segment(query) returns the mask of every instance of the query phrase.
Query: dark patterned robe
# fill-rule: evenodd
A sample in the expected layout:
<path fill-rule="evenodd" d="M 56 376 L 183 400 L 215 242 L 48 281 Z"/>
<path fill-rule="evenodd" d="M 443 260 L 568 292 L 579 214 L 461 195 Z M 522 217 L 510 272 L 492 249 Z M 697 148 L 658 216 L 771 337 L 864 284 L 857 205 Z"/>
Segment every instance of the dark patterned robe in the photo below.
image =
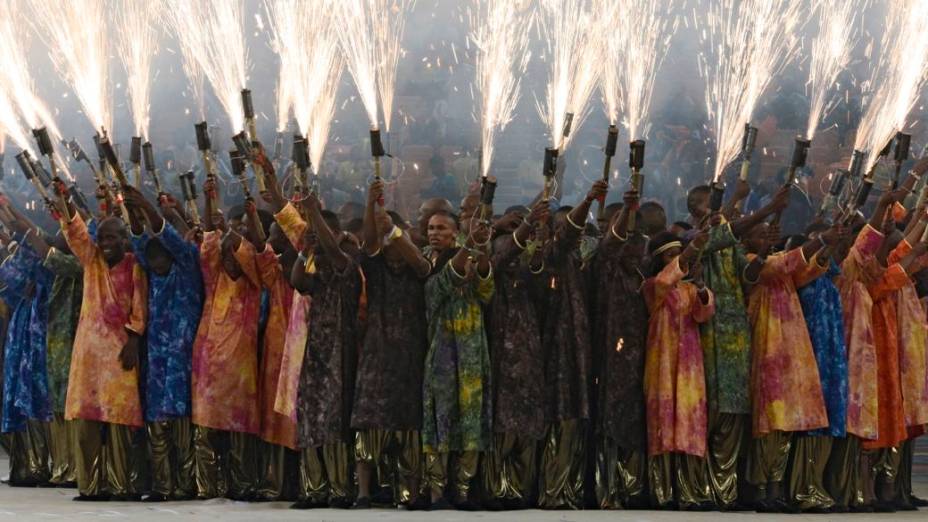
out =
<path fill-rule="evenodd" d="M 622 263 L 621 245 L 613 245 L 607 250 L 601 247 L 591 265 L 596 293 L 595 310 L 594 373 L 597 384 L 597 430 L 624 449 L 645 451 L 646 441 L 645 402 L 643 385 L 648 321 L 647 308 L 640 290 L 643 279 L 636 269 L 628 270 Z"/>
<path fill-rule="evenodd" d="M 358 266 L 352 260 L 340 274 L 328 263 L 321 263 L 317 257 L 317 271 L 313 278 L 308 292 L 312 299 L 308 320 L 308 332 L 306 350 L 300 375 L 297 408 L 298 434 L 301 447 L 315 447 L 326 444 L 350 441 L 350 420 L 358 345 L 358 311 L 361 282 Z"/>
<path fill-rule="evenodd" d="M 535 439 L 543 438 L 545 429 L 544 410 L 544 358 L 533 290 L 536 278 L 522 259 L 523 252 L 515 246 L 512 235 L 506 235 L 495 240 L 493 260 L 496 290 L 490 307 L 489 322 L 490 351 L 493 379 L 494 431 L 500 433 L 515 433 Z"/>
<path fill-rule="evenodd" d="M 545 257 L 544 302 L 545 311 L 541 328 L 545 359 L 545 396 L 546 422 L 551 423 L 575 419 L 588 419 L 590 414 L 589 383 L 591 363 L 591 351 L 589 325 L 584 292 L 585 281 L 579 249 L 574 245 L 575 239 L 568 237 L 563 240 L 552 243 Z"/>
<path fill-rule="evenodd" d="M 405 262 L 400 268 L 391 267 L 382 253 L 372 257 L 365 256 L 361 262 L 366 281 L 367 305 L 367 325 L 359 360 L 351 426 L 357 429 L 380 429 L 390 431 L 419 430 L 422 420 L 422 385 L 424 360 L 427 349 L 427 335 L 425 315 L 424 282 Z"/>

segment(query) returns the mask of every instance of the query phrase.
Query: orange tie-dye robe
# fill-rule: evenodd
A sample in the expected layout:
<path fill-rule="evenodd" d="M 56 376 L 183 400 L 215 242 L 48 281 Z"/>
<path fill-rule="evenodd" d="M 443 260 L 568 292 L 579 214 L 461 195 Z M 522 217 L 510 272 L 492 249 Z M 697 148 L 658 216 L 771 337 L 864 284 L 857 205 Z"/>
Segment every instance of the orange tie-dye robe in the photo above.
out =
<path fill-rule="evenodd" d="M 887 448 L 897 446 L 907 438 L 900 377 L 898 324 L 896 305 L 899 291 L 910 281 L 905 271 L 896 261 L 902 258 L 908 247 L 907 243 L 901 242 L 890 256 L 890 266 L 868 286 L 873 302 L 872 318 L 877 365 L 877 389 L 878 423 L 877 438 L 862 442 L 865 449 Z"/>
<path fill-rule="evenodd" d="M 287 416 L 276 412 L 274 408 L 282 366 L 282 361 L 294 292 L 274 251 L 268 246 L 256 259 L 261 281 L 269 293 L 269 314 L 263 340 L 259 387 L 259 405 L 261 417 L 261 438 L 267 442 L 296 449 L 297 445 L 296 423 Z"/>
<path fill-rule="evenodd" d="M 841 275 L 835 280 L 840 292 L 844 317 L 845 341 L 848 352 L 848 382 L 849 386 L 847 418 L 847 432 L 863 439 L 876 439 L 878 430 L 877 383 L 877 367 L 872 318 L 873 300 L 867 288 L 868 283 L 877 276 L 877 263 L 874 257 L 883 240 L 883 234 L 867 224 L 858 235 L 853 246 L 841 266 Z"/>
<path fill-rule="evenodd" d="M 221 232 L 213 231 L 204 234 L 200 255 L 205 293 L 203 312 L 193 351 L 192 400 L 193 413 L 192 420 L 196 425 L 222 430 L 258 434 L 260 429 L 257 395 L 257 335 L 260 305 L 260 279 L 256 268 L 254 247 L 243 239 L 234 254 L 244 274 L 235 281 L 223 269 L 221 261 Z"/>
<path fill-rule="evenodd" d="M 143 423 L 138 384 L 138 370 L 123 370 L 119 356 L 128 339 L 128 330 L 142 335 L 145 329 L 147 306 L 147 277 L 131 253 L 126 253 L 121 262 L 112 267 L 108 266 L 101 251 L 90 237 L 86 225 L 78 215 L 70 223 L 62 223 L 62 229 L 71 249 L 83 267 L 83 291 L 81 312 L 73 347 L 64 418 L 97 421 L 140 427 Z"/>
<path fill-rule="evenodd" d="M 705 323 L 715 312 L 713 295 L 710 290 L 708 304 L 701 303 L 696 286 L 683 280 L 685 275 L 676 259 L 662 270 L 660 274 L 646 281 L 643 290 L 650 315 L 645 367 L 644 384 L 648 424 L 648 456 L 676 452 L 705 457 L 707 443 L 707 402 L 702 350 L 698 323 Z"/>
<path fill-rule="evenodd" d="M 897 319 L 899 346 L 899 361 L 906 428 L 911 429 L 928 423 L 928 323 L 913 280 L 910 278 L 897 294 Z M 906 256 L 912 249 L 904 240 L 890 258 L 891 263 Z M 918 260 L 920 270 L 928 260 L 928 256 L 923 256 Z"/>
<path fill-rule="evenodd" d="M 807 276 L 807 263 L 800 248 L 786 253 L 769 256 L 761 270 L 758 283 L 750 291 L 748 311 L 752 327 L 752 354 L 751 387 L 753 410 L 753 433 L 756 438 L 775 431 L 802 431 L 828 427 L 828 422 L 817 364 L 795 284 L 795 279 Z"/>

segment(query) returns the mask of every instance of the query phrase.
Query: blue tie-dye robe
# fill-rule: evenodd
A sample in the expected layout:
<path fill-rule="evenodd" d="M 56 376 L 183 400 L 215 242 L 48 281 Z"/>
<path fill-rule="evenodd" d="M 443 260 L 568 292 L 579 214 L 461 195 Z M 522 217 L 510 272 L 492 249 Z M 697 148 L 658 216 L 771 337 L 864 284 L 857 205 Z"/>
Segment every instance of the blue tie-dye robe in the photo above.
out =
<path fill-rule="evenodd" d="M 847 353 L 845 344 L 842 307 L 839 292 L 833 281 L 840 273 L 838 266 L 831 260 L 828 272 L 798 290 L 800 300 L 815 354 L 829 422 L 829 427 L 811 431 L 810 435 L 823 435 L 842 437 L 846 436 L 846 422 L 848 398 L 848 374 Z"/>
<path fill-rule="evenodd" d="M 167 276 L 158 276 L 151 271 L 145 252 L 146 244 L 152 239 L 148 233 L 132 237 L 132 245 L 136 258 L 149 276 L 148 321 L 146 336 L 147 355 L 143 362 L 143 399 L 145 420 L 150 422 L 191 416 L 191 397 L 192 349 L 201 315 L 203 302 L 203 287 L 197 246 L 184 240 L 172 226 L 165 221 L 162 231 L 154 235 L 173 256 L 174 262 Z"/>
<path fill-rule="evenodd" d="M 48 292 L 54 276 L 42 264 L 42 258 L 19 236 L 17 251 L 0 266 L 0 283 L 5 285 L 4 298 L 13 310 L 6 338 L 3 373 L 3 407 L 0 432 L 24 431 L 26 420 L 33 419 L 47 421 L 51 419 L 51 405 L 48 387 L 46 356 L 46 339 L 48 308 Z"/>

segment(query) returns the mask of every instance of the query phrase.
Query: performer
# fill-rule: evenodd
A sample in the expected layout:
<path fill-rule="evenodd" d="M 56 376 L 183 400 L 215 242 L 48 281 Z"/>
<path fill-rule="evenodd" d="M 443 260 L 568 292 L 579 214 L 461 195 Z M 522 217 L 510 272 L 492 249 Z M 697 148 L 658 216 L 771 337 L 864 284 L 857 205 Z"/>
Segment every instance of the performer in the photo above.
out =
<path fill-rule="evenodd" d="M 311 496 L 293 506 L 300 508 L 315 507 L 326 502 L 330 507 L 347 508 L 353 504 L 355 495 L 350 473 L 351 451 L 350 419 L 357 359 L 358 308 L 362 284 L 356 261 L 343 250 L 337 216 L 320 208 L 320 202 L 314 194 L 307 194 L 303 202 L 308 218 L 307 231 L 316 237 L 304 243 L 313 250 L 304 251 L 293 267 L 291 283 L 298 292 L 313 297 L 307 321 L 309 328 L 299 385 L 297 412 L 299 445 L 312 455 L 310 469 L 303 469 L 309 476 Z M 276 216 L 284 230 L 302 226 L 303 220 L 291 205 Z"/>
<path fill-rule="evenodd" d="M 492 367 L 493 441 L 491 449 L 485 453 L 483 465 L 483 484 L 488 500 L 488 509 L 524 509 L 535 505 L 537 480 L 537 450 L 545 432 L 544 411 L 544 362 L 536 300 L 543 267 L 543 253 L 531 239 L 537 225 L 549 219 L 549 204 L 539 200 L 530 212 L 523 207 L 509 208 L 493 228 L 498 235 L 493 241 L 492 264 L 494 268 L 495 289 L 489 310 L 489 349 Z"/>
<path fill-rule="evenodd" d="M 194 498 L 197 494 L 194 477 L 195 459 L 193 444 L 193 430 L 190 419 L 192 353 L 203 302 L 203 288 L 197 245 L 184 240 L 178 232 L 136 188 L 126 186 L 124 194 L 132 229 L 132 246 L 136 259 L 148 275 L 149 286 L 148 307 L 148 332 L 145 339 L 146 346 L 145 357 L 142 362 L 145 418 L 150 447 L 152 470 L 152 486 L 146 501 L 182 500 Z"/>
<path fill-rule="evenodd" d="M 141 337 L 145 331 L 148 289 L 145 274 L 132 253 L 126 252 L 128 239 L 124 221 L 109 216 L 99 223 L 95 240 L 91 238 L 84 220 L 61 201 L 62 229 L 71 249 L 83 267 L 83 292 L 81 313 L 73 348 L 65 415 L 65 419 L 79 419 L 76 441 L 79 500 L 139 499 L 130 478 L 131 428 L 142 428 L 143 420 L 139 393 L 138 362 Z"/>
<path fill-rule="evenodd" d="M 199 498 L 212 498 L 226 495 L 235 499 L 247 499 L 253 495 L 256 481 L 255 444 L 254 436 L 260 429 L 260 419 L 257 409 L 257 337 L 261 282 L 255 263 L 255 245 L 242 237 L 243 229 L 229 230 L 220 210 L 213 208 L 213 196 L 217 188 L 214 179 L 206 179 L 205 231 L 200 249 L 200 264 L 205 291 L 205 300 L 193 350 L 192 393 L 197 494 Z M 249 233 L 253 242 L 263 246 L 263 242 Z M 247 219 L 250 223 L 258 217 L 250 214 Z"/>
<path fill-rule="evenodd" d="M 395 501 L 419 509 L 428 505 L 427 499 L 419 494 L 422 465 L 420 437 L 422 404 L 422 373 L 427 343 L 425 318 L 424 283 L 431 266 L 408 236 L 402 221 L 393 219 L 378 203 L 383 196 L 383 182 L 375 181 L 369 189 L 364 222 L 364 253 L 361 262 L 366 284 L 367 308 L 367 323 L 361 347 L 351 425 L 356 431 L 355 448 L 356 469 L 359 491 L 355 508 L 370 508 L 374 466 L 385 458 L 390 465 L 385 471 L 390 475 L 379 479 L 391 484 L 396 474 Z"/>
<path fill-rule="evenodd" d="M 639 234 L 627 234 L 628 214 L 637 208 L 638 194 L 631 191 L 625 195 L 624 204 L 605 227 L 605 233 L 593 262 L 594 279 L 597 298 L 594 307 L 594 380 L 597 392 L 595 425 L 596 493 L 598 506 L 602 509 L 639 508 L 647 505 L 647 469 L 645 403 L 643 386 L 648 316 L 647 308 L 641 293 L 644 277 L 640 270 L 645 254 L 645 238 Z"/>
<path fill-rule="evenodd" d="M 434 213 L 428 223 L 428 246 L 424 253 L 434 266 L 425 288 L 429 346 L 425 362 L 423 393 L 423 425 L 422 440 L 426 461 L 424 486 L 431 494 L 431 509 L 448 509 L 450 505 L 443 495 L 450 479 L 455 505 L 460 509 L 476 510 L 477 504 L 470 487 L 477 471 L 479 452 L 486 451 L 491 444 L 492 418 L 490 364 L 482 306 L 490 303 L 494 290 L 494 281 L 488 254 L 484 249 L 490 239 L 486 225 L 480 221 L 467 237 L 462 248 L 454 247 L 455 237 L 459 230 L 456 218 L 445 211 Z M 449 470 L 454 470 L 454 476 L 449 476 Z"/>
<path fill-rule="evenodd" d="M 561 207 L 548 223 L 554 239 L 543 246 L 545 266 L 544 278 L 546 290 L 542 296 L 543 301 L 542 344 L 545 348 L 545 420 L 547 424 L 544 446 L 540 463 L 539 506 L 544 509 L 581 508 L 583 503 L 583 483 L 586 465 L 586 443 L 590 406 L 588 382 L 591 376 L 591 350 L 580 247 L 580 243 L 589 209 L 593 201 L 604 199 L 608 189 L 607 181 L 598 180 L 577 208 Z"/>

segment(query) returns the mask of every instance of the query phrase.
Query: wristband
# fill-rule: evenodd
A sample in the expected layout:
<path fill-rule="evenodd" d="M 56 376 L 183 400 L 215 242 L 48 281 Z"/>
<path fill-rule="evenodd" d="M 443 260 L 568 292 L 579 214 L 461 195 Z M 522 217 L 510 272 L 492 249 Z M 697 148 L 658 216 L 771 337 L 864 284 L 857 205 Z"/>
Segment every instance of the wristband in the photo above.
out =
<path fill-rule="evenodd" d="M 526 249 L 526 246 L 520 243 L 516 232 L 513 232 L 512 236 L 516 247 L 523 251 Z"/>
<path fill-rule="evenodd" d="M 571 218 L 569 213 L 566 214 L 566 219 L 568 223 L 576 229 L 581 231 L 584 230 L 586 222 L 584 220 L 584 224 L 579 226 L 573 222 Z"/>
<path fill-rule="evenodd" d="M 610 233 L 618 240 L 623 242 L 627 241 L 627 234 L 623 237 L 618 235 L 615 230 L 615 225 L 610 226 Z"/>

